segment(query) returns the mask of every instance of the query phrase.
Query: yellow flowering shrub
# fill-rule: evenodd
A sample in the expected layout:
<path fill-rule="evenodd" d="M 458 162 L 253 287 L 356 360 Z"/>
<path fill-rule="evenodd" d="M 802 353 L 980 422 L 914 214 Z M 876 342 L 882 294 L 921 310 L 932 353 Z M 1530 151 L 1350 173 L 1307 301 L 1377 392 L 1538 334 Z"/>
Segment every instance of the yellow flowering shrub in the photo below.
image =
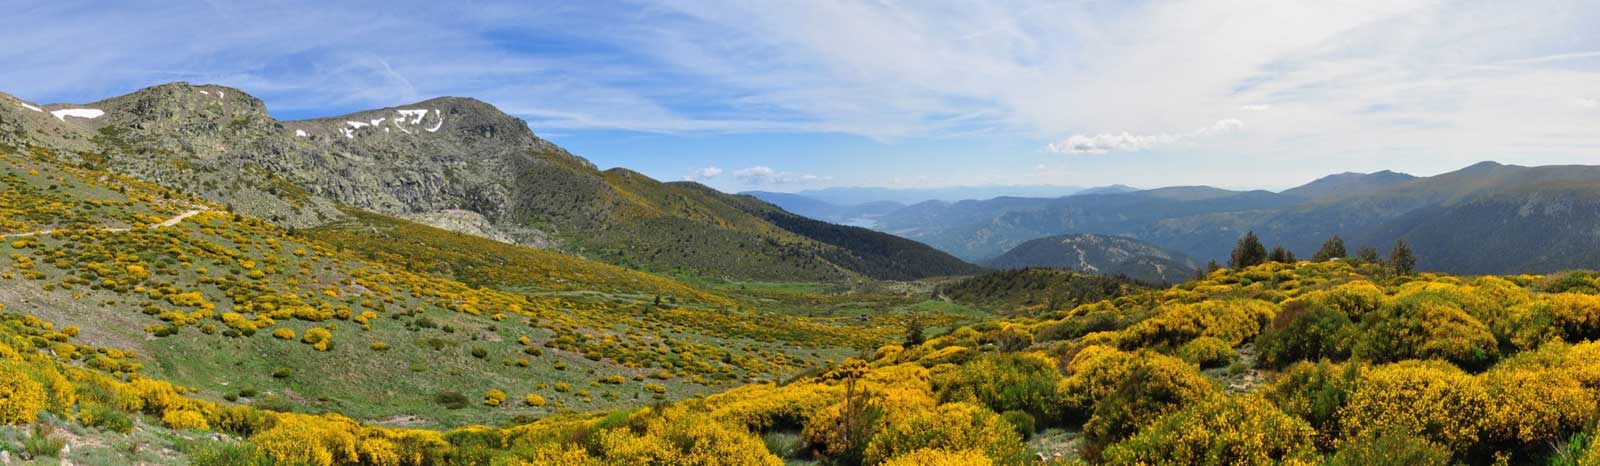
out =
<path fill-rule="evenodd" d="M 44 389 L 36 382 L 25 375 L 17 364 L 9 363 L 0 363 L 0 424 L 7 425 L 29 424 L 35 421 L 39 412 L 46 407 L 46 399 Z"/>
<path fill-rule="evenodd" d="M 1162 306 L 1155 315 L 1131 326 L 1121 332 L 1122 346 L 1127 349 L 1158 346 L 1175 347 L 1201 336 L 1216 337 L 1231 346 L 1240 344 L 1255 336 L 1260 330 L 1276 313 L 1277 307 L 1269 302 L 1251 299 L 1237 300 L 1211 300 L 1190 304 L 1171 304 Z"/>
<path fill-rule="evenodd" d="M 1310 425 L 1273 407 L 1268 401 L 1257 396 L 1215 397 L 1208 401 L 1192 405 L 1161 418 L 1124 441 L 1112 445 L 1103 452 L 1104 463 L 1111 465 L 1314 465 L 1319 461 L 1312 439 L 1314 432 Z"/>
<path fill-rule="evenodd" d="M 1213 382 L 1194 366 L 1172 357 L 1151 353 L 1140 353 L 1131 366 L 1112 382 L 1110 395 L 1094 403 L 1090 417 L 1083 427 L 1091 452 L 1127 436 L 1160 417 L 1188 405 L 1219 395 L 1219 391 Z"/>
<path fill-rule="evenodd" d="M 1532 444 L 1564 440 L 1569 433 L 1583 429 L 1595 415 L 1597 393 L 1591 388 L 1587 388 L 1577 379 L 1561 371 L 1552 370 L 1544 371 L 1510 367 L 1502 369 L 1497 367 L 1481 377 L 1492 401 L 1482 425 L 1486 435 L 1502 440 Z"/>
<path fill-rule="evenodd" d="M 295 330 L 288 328 L 279 328 L 273 331 L 273 336 L 276 338 L 286 340 L 294 340 L 296 337 Z"/>
<path fill-rule="evenodd" d="M 878 464 L 891 458 L 924 449 L 967 450 L 980 451 L 997 465 L 1024 465 L 1028 459 L 1027 450 L 1016 430 L 996 413 L 969 403 L 946 403 L 933 409 L 917 411 L 888 424 L 871 437 L 863 454 L 863 464 Z"/>
<path fill-rule="evenodd" d="M 47 401 L 46 410 L 64 418 L 72 419 L 77 403 L 77 389 L 66 376 L 57 369 L 54 364 L 40 361 L 26 365 L 26 374 L 40 384 L 46 395 Z M 58 355 L 65 354 L 59 351 Z"/>
<path fill-rule="evenodd" d="M 997 412 L 1024 411 L 1037 418 L 1052 419 L 1060 414 L 1056 386 L 1062 378 L 1053 360 L 1039 353 L 1007 354 L 984 355 L 966 364 L 937 373 L 931 378 L 938 398 L 942 402 L 965 401 L 978 403 Z"/>
<path fill-rule="evenodd" d="M 537 394 L 527 394 L 523 401 L 525 405 L 533 407 L 544 407 L 547 403 L 545 398 Z"/>
<path fill-rule="evenodd" d="M 882 466 L 991 466 L 995 463 L 980 451 L 974 450 L 965 450 L 953 451 L 944 449 L 926 448 L 892 458 L 884 462 Z"/>
<path fill-rule="evenodd" d="M 834 403 L 842 397 L 842 391 L 834 386 L 811 382 L 803 382 L 784 386 L 769 384 L 747 385 L 706 397 L 706 405 L 712 408 L 712 416 L 717 419 L 758 431 L 781 427 L 786 428 L 801 427 L 813 415 Z"/>
<path fill-rule="evenodd" d="M 969 359 L 975 355 L 974 351 L 966 347 L 957 345 L 953 345 L 937 349 L 925 355 L 918 359 L 918 363 L 924 366 L 929 367 L 940 364 L 959 364 Z"/>
<path fill-rule="evenodd" d="M 658 410 L 654 408 L 645 409 L 629 417 L 625 427 L 609 429 L 599 434 L 596 443 L 608 464 L 661 464 L 715 466 L 755 465 L 782 466 L 782 461 L 768 452 L 761 439 L 747 431 L 718 422 L 685 406 L 675 405 Z"/>
<path fill-rule="evenodd" d="M 1365 314 L 1373 312 L 1381 308 L 1387 299 L 1385 292 L 1379 287 L 1368 281 L 1360 280 L 1342 284 L 1330 289 L 1310 292 L 1298 298 L 1314 304 L 1318 304 L 1339 311 L 1354 320 L 1361 318 Z"/>
<path fill-rule="evenodd" d="M 507 396 L 503 391 L 496 389 L 491 389 L 486 392 L 483 401 L 484 405 L 493 407 L 494 406 L 499 406 L 506 400 Z"/>
<path fill-rule="evenodd" d="M 303 343 L 310 344 L 318 351 L 327 351 L 331 348 L 332 342 L 332 334 L 327 329 L 319 327 L 313 327 L 305 331 L 302 340 Z"/>
<path fill-rule="evenodd" d="M 1361 375 L 1364 366 L 1357 363 L 1332 363 L 1326 360 L 1315 363 L 1301 361 L 1282 370 L 1270 383 L 1257 392 L 1266 400 L 1285 413 L 1307 421 L 1316 432 L 1316 441 L 1319 448 L 1332 448 L 1337 435 L 1339 412 Z"/>
<path fill-rule="evenodd" d="M 1203 336 L 1190 341 L 1177 348 L 1176 354 L 1184 360 L 1205 368 L 1225 366 L 1237 359 L 1237 354 L 1228 343 L 1218 338 L 1209 336 Z"/>
<path fill-rule="evenodd" d="M 1381 361 L 1397 361 L 1407 359 L 1440 359 L 1464 366 L 1479 367 L 1493 361 L 1498 355 L 1497 340 L 1486 325 L 1463 309 L 1452 297 L 1436 292 L 1418 292 L 1401 297 L 1362 319 L 1361 338 L 1357 345 L 1358 354 Z"/>
<path fill-rule="evenodd" d="M 1137 355 L 1119 350 L 1113 347 L 1096 345 L 1083 348 L 1072 357 L 1066 369 L 1067 374 L 1057 386 L 1058 399 L 1062 400 L 1065 407 L 1082 411 L 1093 408 L 1093 403 L 1110 395 L 1115 389 L 1117 383 L 1135 362 Z"/>
<path fill-rule="evenodd" d="M 604 462 L 591 456 L 581 447 L 556 443 L 547 443 L 535 448 L 530 452 L 523 453 L 509 460 L 508 466 L 606 466 Z"/>
<path fill-rule="evenodd" d="M 176 429 L 207 429 L 210 427 L 205 417 L 202 413 L 196 411 L 184 409 L 170 410 L 162 415 L 162 423 L 168 427 Z"/>
<path fill-rule="evenodd" d="M 1455 367 L 1441 362 L 1406 361 L 1374 368 L 1358 381 L 1343 410 L 1339 413 L 1343 438 L 1352 439 L 1370 431 L 1394 431 L 1419 436 L 1445 445 L 1458 452 L 1465 451 L 1480 439 L 1479 423 L 1488 413 L 1493 401 L 1477 379 Z"/>
<path fill-rule="evenodd" d="M 1506 312 L 1510 315 L 1496 328 L 1509 336 L 1511 343 L 1524 350 L 1534 349 L 1546 342 L 1555 340 L 1576 341 L 1592 338 L 1600 332 L 1600 296 L 1572 293 L 1563 293 L 1528 301 L 1512 307 Z"/>
<path fill-rule="evenodd" d="M 295 414 L 282 414 L 277 425 L 250 438 L 264 454 L 280 464 L 304 464 L 312 466 L 332 466 L 336 464 L 353 463 L 360 460 L 357 448 L 358 439 L 355 434 L 358 425 L 338 415 L 314 416 Z"/>

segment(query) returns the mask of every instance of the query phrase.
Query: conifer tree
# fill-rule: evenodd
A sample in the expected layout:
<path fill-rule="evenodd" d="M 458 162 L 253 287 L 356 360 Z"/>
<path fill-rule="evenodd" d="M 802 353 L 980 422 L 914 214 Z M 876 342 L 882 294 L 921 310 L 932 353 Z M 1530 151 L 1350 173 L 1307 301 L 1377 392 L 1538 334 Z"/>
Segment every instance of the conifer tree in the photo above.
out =
<path fill-rule="evenodd" d="M 1268 253 L 1265 247 L 1253 231 L 1249 231 L 1245 236 L 1240 239 L 1232 253 L 1230 260 L 1229 267 L 1236 270 L 1261 264 L 1268 260 Z"/>
<path fill-rule="evenodd" d="M 1281 246 L 1275 246 L 1268 256 L 1268 261 L 1272 262 L 1285 263 L 1285 264 L 1294 262 L 1294 258 L 1292 253 Z"/>
<path fill-rule="evenodd" d="M 1347 257 L 1346 247 L 1342 238 L 1338 235 L 1333 235 L 1330 239 L 1326 241 L 1314 255 L 1312 260 L 1316 262 L 1323 262 L 1335 259 L 1341 259 Z"/>
<path fill-rule="evenodd" d="M 904 340 L 904 346 L 908 348 L 917 346 L 921 344 L 925 341 L 924 330 L 924 326 L 919 317 L 913 316 L 906 324 Z"/>
<path fill-rule="evenodd" d="M 1358 250 L 1357 255 L 1357 259 L 1369 263 L 1379 263 L 1381 259 L 1377 250 L 1371 247 L 1363 247 Z"/>
<path fill-rule="evenodd" d="M 1390 254 L 1389 265 L 1398 275 L 1408 275 L 1413 272 L 1417 259 L 1408 244 L 1403 240 L 1397 240 L 1395 245 Z"/>

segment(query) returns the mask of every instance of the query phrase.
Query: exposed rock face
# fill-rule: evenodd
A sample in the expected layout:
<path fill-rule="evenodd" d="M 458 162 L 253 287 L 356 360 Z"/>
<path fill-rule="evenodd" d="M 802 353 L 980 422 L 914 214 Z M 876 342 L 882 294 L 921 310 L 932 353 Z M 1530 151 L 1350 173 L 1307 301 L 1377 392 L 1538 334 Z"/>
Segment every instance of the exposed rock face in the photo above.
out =
<path fill-rule="evenodd" d="M 496 228 L 488 219 L 478 212 L 456 209 L 442 211 L 405 215 L 408 220 L 451 231 L 473 235 L 508 243 L 516 243 L 512 237 Z M 541 247 L 548 246 L 548 240 L 534 246 Z"/>
<path fill-rule="evenodd" d="M 656 270 L 688 270 L 709 275 L 788 280 L 849 280 L 859 275 L 899 279 L 974 272 L 978 268 L 920 244 L 862 229 L 836 230 L 796 221 L 767 210 L 772 206 L 749 198 L 724 194 L 690 183 L 663 183 L 624 169 L 600 171 L 593 164 L 535 135 L 524 122 L 476 99 L 448 97 L 328 118 L 283 122 L 272 117 L 261 100 L 229 87 L 172 83 L 81 106 L 39 106 L 0 95 L 0 121 L 0 143 L 18 150 L 36 146 L 73 161 L 128 174 L 193 194 L 287 226 L 310 227 L 338 220 L 346 206 L 418 220 L 448 229 L 536 247 L 554 247 L 623 265 Z"/>
<path fill-rule="evenodd" d="M 187 191 L 287 225 L 313 226 L 338 218 L 338 203 L 389 214 L 410 216 L 458 210 L 480 213 L 492 223 L 509 222 L 517 206 L 515 176 L 559 158 L 563 163 L 594 167 L 533 134 L 525 123 L 473 98 L 438 98 L 408 106 L 373 110 L 332 118 L 285 122 L 274 119 L 259 99 L 232 88 L 173 83 L 82 106 L 103 111 L 105 116 L 92 119 L 69 118 L 52 123 L 45 117 L 21 122 L 31 134 L 4 141 L 13 145 L 32 144 L 54 149 L 57 153 Z M 543 234 L 524 226 L 505 233 L 534 244 L 548 243 Z M 41 137 L 51 130 L 66 135 L 58 138 Z"/>

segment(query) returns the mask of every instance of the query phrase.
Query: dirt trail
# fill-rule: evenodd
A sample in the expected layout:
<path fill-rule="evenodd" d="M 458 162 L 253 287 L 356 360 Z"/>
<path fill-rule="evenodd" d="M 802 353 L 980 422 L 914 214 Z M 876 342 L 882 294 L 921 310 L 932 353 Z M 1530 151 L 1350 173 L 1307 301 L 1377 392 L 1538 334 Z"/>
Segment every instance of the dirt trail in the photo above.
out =
<path fill-rule="evenodd" d="M 183 220 L 208 210 L 210 209 L 191 209 L 157 224 L 148 226 L 149 229 L 157 229 L 171 227 L 181 223 Z M 59 231 L 70 231 L 66 229 L 53 229 L 49 230 L 42 230 L 30 232 L 0 235 L 0 238 L 19 238 L 52 234 Z M 103 228 L 98 231 L 118 233 L 131 231 L 131 228 Z"/>

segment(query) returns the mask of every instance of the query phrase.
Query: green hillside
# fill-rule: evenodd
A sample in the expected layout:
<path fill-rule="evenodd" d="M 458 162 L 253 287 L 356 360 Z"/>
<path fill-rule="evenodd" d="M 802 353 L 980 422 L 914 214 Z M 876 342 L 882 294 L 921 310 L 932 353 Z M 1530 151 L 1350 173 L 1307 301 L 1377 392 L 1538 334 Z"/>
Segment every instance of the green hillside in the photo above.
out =
<path fill-rule="evenodd" d="M 924 245 L 864 229 L 836 228 L 799 220 L 766 203 L 687 183 L 663 183 L 624 169 L 600 170 L 588 161 L 536 136 L 524 122 L 476 99 L 450 97 L 314 120 L 278 121 L 259 99 L 229 87 L 172 83 L 85 105 L 106 113 L 97 119 L 60 119 L 14 106 L 0 106 L 0 118 L 10 131 L 0 134 L 0 144 L 48 149 L 70 161 L 148 180 L 280 225 L 311 228 L 342 221 L 345 206 L 525 245 L 568 252 L 640 270 L 740 279 L 849 282 L 865 278 L 902 280 L 977 272 L 978 268 Z"/>
<path fill-rule="evenodd" d="M 0 174 L 5 257 L 0 258 L 0 306 L 82 331 L 79 340 L 138 353 L 143 374 L 196 389 L 197 396 L 279 410 L 339 413 L 369 422 L 438 426 L 504 422 L 516 417 L 634 405 L 644 400 L 675 399 L 752 381 L 780 379 L 893 338 L 900 318 L 888 313 L 862 322 L 853 314 L 816 312 L 829 307 L 884 309 L 915 303 L 917 298 L 741 295 L 739 290 L 712 290 L 615 266 L 455 233 L 360 210 L 344 210 L 343 221 L 322 228 L 293 231 L 140 181 L 62 164 L 45 151 L 0 154 Z M 442 401 L 445 395 L 470 394 L 473 398 L 490 389 L 542 397 L 546 404 L 489 409 L 475 402 L 460 406 Z M 788 313 L 784 327 L 765 324 L 772 313 Z M 962 317 L 933 315 L 932 322 Z"/>

